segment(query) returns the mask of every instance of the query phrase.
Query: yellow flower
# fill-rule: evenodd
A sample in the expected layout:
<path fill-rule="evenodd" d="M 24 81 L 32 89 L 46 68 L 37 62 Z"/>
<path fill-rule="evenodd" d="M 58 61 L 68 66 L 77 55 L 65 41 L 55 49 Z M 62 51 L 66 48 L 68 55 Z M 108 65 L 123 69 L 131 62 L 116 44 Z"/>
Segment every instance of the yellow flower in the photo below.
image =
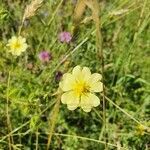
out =
<path fill-rule="evenodd" d="M 28 46 L 26 42 L 26 39 L 20 36 L 16 37 L 17 36 L 13 36 L 12 38 L 8 40 L 8 42 L 7 47 L 8 45 L 10 49 L 9 52 L 10 52 L 14 55 L 18 56 L 27 49 Z"/>
<path fill-rule="evenodd" d="M 97 107 L 100 103 L 100 99 L 93 93 L 97 92 L 101 92 L 103 88 L 102 89 L 103 84 L 100 81 L 102 77 L 101 75 L 97 73 L 91 74 L 89 68 L 85 67 L 81 68 L 80 66 L 76 66 L 73 70 L 72 73 L 68 73 L 64 74 L 61 82 L 60 83 L 60 87 L 64 93 L 63 94 L 61 97 L 61 100 L 63 104 L 67 104 L 68 109 L 70 110 L 74 110 L 78 107 L 80 107 L 86 112 L 90 112 L 92 108 L 93 107 Z"/>
<path fill-rule="evenodd" d="M 137 126 L 137 134 L 140 135 L 144 135 L 145 131 L 145 130 L 144 126 L 140 124 L 140 125 Z"/>

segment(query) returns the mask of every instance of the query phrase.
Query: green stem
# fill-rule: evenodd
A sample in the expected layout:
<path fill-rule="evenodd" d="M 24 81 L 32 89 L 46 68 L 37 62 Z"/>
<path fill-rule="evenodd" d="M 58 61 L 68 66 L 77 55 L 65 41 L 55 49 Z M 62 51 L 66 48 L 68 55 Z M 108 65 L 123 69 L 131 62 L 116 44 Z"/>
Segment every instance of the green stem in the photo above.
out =
<path fill-rule="evenodd" d="M 111 100 L 107 97 L 105 95 L 105 99 L 112 104 L 122 112 L 127 116 L 138 124 L 143 126 L 145 129 L 149 129 L 150 128 L 144 125 L 139 121 L 132 116 L 124 110 L 121 108 Z"/>
<path fill-rule="evenodd" d="M 60 100 L 60 96 L 58 96 L 58 99 L 54 107 L 53 112 L 52 110 L 53 115 L 49 122 L 50 122 L 49 125 L 51 125 L 50 130 L 48 136 L 47 149 L 48 150 L 49 150 L 52 137 L 55 127 L 57 118 L 59 112 Z"/>
<path fill-rule="evenodd" d="M 10 78 L 10 72 L 9 72 L 7 86 L 6 97 L 7 101 L 6 110 L 7 120 L 8 132 L 12 132 L 12 128 L 10 119 L 9 110 L 9 92 Z M 14 142 L 12 134 L 9 134 L 8 138 L 9 144 L 9 150 L 11 150 L 11 146 Z"/>
<path fill-rule="evenodd" d="M 91 6 L 93 19 L 94 20 L 96 28 L 96 45 L 98 52 L 99 59 L 101 60 L 101 68 L 102 78 L 103 88 L 102 86 L 103 90 L 103 97 L 102 95 L 103 99 L 103 120 L 105 133 L 104 138 L 105 144 L 105 148 L 106 150 L 108 149 L 107 145 L 107 141 L 106 138 L 107 140 L 106 124 L 106 111 L 105 96 L 104 78 L 104 59 L 103 54 L 102 41 L 101 26 L 101 22 L 99 16 L 99 9 L 97 0 L 93 0 L 92 2 L 91 0 L 92 8 Z"/>

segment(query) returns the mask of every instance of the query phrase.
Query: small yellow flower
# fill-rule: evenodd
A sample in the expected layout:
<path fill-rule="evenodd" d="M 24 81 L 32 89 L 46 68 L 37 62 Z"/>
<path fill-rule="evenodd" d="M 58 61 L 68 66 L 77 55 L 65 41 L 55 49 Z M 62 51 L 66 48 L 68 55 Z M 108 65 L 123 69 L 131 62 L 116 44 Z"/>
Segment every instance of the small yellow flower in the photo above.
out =
<path fill-rule="evenodd" d="M 140 135 L 144 135 L 145 131 L 145 130 L 144 126 L 140 124 L 140 125 L 137 126 L 137 134 Z"/>
<path fill-rule="evenodd" d="M 64 74 L 62 80 L 59 85 L 63 92 L 64 92 L 62 96 L 61 95 L 61 100 L 63 104 L 67 104 L 68 109 L 70 110 L 74 110 L 78 107 L 80 107 L 86 112 L 90 112 L 92 108 L 93 107 L 97 107 L 100 103 L 100 99 L 93 93 L 97 92 L 101 92 L 103 88 L 102 87 L 103 84 L 100 81 L 102 77 L 101 75 L 97 73 L 91 74 L 89 68 L 85 67 L 81 68 L 80 66 L 76 66 L 73 70 L 72 73 L 68 73 Z"/>
<path fill-rule="evenodd" d="M 8 42 L 7 47 L 8 45 L 10 49 L 9 52 L 10 52 L 14 55 L 18 56 L 27 49 L 28 46 L 26 42 L 26 39 L 20 36 L 16 37 L 17 36 L 13 36 L 12 38 L 8 40 Z"/>

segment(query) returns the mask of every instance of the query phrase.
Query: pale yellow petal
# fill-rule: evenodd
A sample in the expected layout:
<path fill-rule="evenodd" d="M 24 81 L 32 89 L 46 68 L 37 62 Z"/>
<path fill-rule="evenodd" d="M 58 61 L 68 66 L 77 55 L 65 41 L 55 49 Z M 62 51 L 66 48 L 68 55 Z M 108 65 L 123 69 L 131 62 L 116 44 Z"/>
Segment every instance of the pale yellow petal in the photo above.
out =
<path fill-rule="evenodd" d="M 24 52 L 27 48 L 28 46 L 25 42 L 22 47 L 22 50 L 20 51 Z"/>
<path fill-rule="evenodd" d="M 83 80 L 83 76 L 81 67 L 80 66 L 76 66 L 76 68 L 75 66 L 72 72 L 73 76 L 75 77 L 76 81 L 80 81 Z"/>
<path fill-rule="evenodd" d="M 67 92 L 62 95 L 61 100 L 63 104 L 67 104 L 68 109 L 71 110 L 75 110 L 79 105 L 79 97 L 78 97 L 73 93 L 75 92 L 69 91 L 71 92 Z"/>
<path fill-rule="evenodd" d="M 89 98 L 89 94 L 86 94 L 81 96 L 81 100 L 80 105 L 82 109 L 86 112 L 90 112 L 92 107 L 92 104 L 90 99 Z"/>
<path fill-rule="evenodd" d="M 93 107 L 83 107 L 82 109 L 86 112 L 90 112 L 92 108 Z"/>
<path fill-rule="evenodd" d="M 15 36 L 12 37 L 12 38 L 7 41 L 10 43 L 15 43 L 17 41 L 17 37 Z"/>
<path fill-rule="evenodd" d="M 91 81 L 93 82 L 97 82 L 101 80 L 102 79 L 102 75 L 98 73 L 95 73 L 91 75 Z"/>
<path fill-rule="evenodd" d="M 75 79 L 73 75 L 69 73 L 67 73 L 63 75 L 63 78 L 61 84 L 60 82 L 60 87 L 65 93 L 65 91 L 69 91 L 73 89 L 73 86 L 75 82 Z"/>
<path fill-rule="evenodd" d="M 75 105 L 67 105 L 67 108 L 70 110 L 74 110 L 79 106 Z"/>
<path fill-rule="evenodd" d="M 14 55 L 18 56 L 21 55 L 21 51 L 17 50 L 19 51 L 14 51 L 13 54 Z"/>
<path fill-rule="evenodd" d="M 14 42 L 15 44 L 17 39 L 14 35 L 12 38 L 8 40 L 8 42 L 6 46 L 9 46 L 14 45 Z"/>
<path fill-rule="evenodd" d="M 91 102 L 93 107 L 97 107 L 100 103 L 100 99 L 95 95 L 90 93 L 88 96 Z"/>
<path fill-rule="evenodd" d="M 26 41 L 26 39 L 20 36 L 18 38 L 19 42 L 25 43 Z"/>
<path fill-rule="evenodd" d="M 74 68 L 72 72 L 72 74 L 76 76 L 77 75 L 81 74 L 81 67 L 79 65 L 75 67 Z"/>
<path fill-rule="evenodd" d="M 91 72 L 89 68 L 87 67 L 83 67 L 82 72 L 84 80 L 88 82 L 91 76 Z"/>
<path fill-rule="evenodd" d="M 101 82 L 93 82 L 95 83 L 91 82 L 90 85 L 90 91 L 93 92 L 102 92 L 103 90 L 103 83 Z"/>
<path fill-rule="evenodd" d="M 96 95 L 89 93 L 85 95 L 83 95 L 81 96 L 81 100 L 80 105 L 82 109 L 86 112 L 87 112 L 91 111 L 92 107 L 96 107 L 100 104 L 100 100 Z"/>
<path fill-rule="evenodd" d="M 70 97 L 70 92 L 65 92 L 67 93 L 62 94 L 61 98 L 61 102 L 64 104 L 66 104 L 68 100 Z"/>

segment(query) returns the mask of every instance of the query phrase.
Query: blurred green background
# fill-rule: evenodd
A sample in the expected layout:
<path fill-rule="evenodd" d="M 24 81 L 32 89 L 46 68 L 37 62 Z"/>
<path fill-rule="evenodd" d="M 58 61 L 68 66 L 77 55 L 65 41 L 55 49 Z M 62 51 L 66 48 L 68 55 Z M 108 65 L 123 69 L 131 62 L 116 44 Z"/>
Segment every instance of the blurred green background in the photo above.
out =
<path fill-rule="evenodd" d="M 7 150 L 9 143 L 7 136 L 9 132 L 7 124 L 7 111 L 6 113 L 7 98 L 9 101 L 9 113 L 13 135 L 14 142 L 12 148 L 18 150 L 34 150 L 38 141 L 38 149 L 42 150 L 46 149 L 47 139 L 47 134 L 51 125 L 49 127 L 49 120 L 52 116 L 52 110 L 56 101 L 56 96 L 51 96 L 56 92 L 59 85 L 59 79 L 55 79 L 58 72 L 64 73 L 69 71 L 76 65 L 86 66 L 90 68 L 92 72 L 101 72 L 101 65 L 97 55 L 95 43 L 95 26 L 93 21 L 82 22 L 77 36 L 76 40 L 68 44 L 62 43 L 58 40 L 58 34 L 63 31 L 69 31 L 72 35 L 73 27 L 73 16 L 76 0 L 49 0 L 45 1 L 35 15 L 25 21 L 22 30 L 21 35 L 26 38 L 29 48 L 21 56 L 16 57 L 9 53 L 6 46 L 7 42 L 13 35 L 17 35 L 26 5 L 31 2 L 27 0 L 0 0 L 0 94 L 0 150 Z M 101 10 L 100 14 L 102 27 L 103 46 L 105 65 L 105 79 L 106 95 L 120 107 L 137 119 L 145 126 L 150 126 L 150 68 L 150 2 L 147 0 L 101 0 L 99 3 Z M 130 150 L 148 150 L 150 147 L 150 135 L 147 130 L 142 128 L 134 121 L 129 118 L 110 103 L 106 101 L 106 124 L 107 128 L 105 132 L 102 120 L 102 105 L 94 109 L 89 113 L 85 113 L 80 109 L 73 111 L 69 111 L 66 106 L 61 104 L 55 128 L 55 133 L 61 133 L 67 135 L 73 135 L 73 137 L 65 137 L 61 135 L 53 135 L 50 149 L 55 150 L 104 150 L 104 144 L 84 139 L 80 139 L 76 137 L 77 135 L 103 141 L 104 139 L 104 131 L 107 135 L 107 141 L 119 147 L 108 146 L 108 149 L 113 150 L 119 149 L 120 146 Z M 52 60 L 45 64 L 41 63 L 38 57 L 39 53 L 44 50 L 49 51 L 52 55 Z M 86 9 L 83 18 L 88 18 L 91 14 L 90 9 Z M 69 53 L 68 59 L 63 63 L 59 62 Z M 39 133 L 37 140 L 37 132 Z M 72 53 L 75 48 L 77 49 Z"/>

